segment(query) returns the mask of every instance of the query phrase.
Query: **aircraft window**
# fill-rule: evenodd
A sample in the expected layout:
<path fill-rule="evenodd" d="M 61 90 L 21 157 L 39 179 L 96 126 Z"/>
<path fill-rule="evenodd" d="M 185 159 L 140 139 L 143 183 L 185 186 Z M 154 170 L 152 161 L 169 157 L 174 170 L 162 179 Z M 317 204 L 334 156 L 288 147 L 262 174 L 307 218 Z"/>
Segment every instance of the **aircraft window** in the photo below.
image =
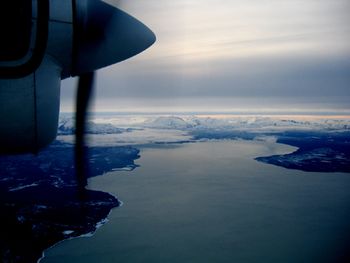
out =
<path fill-rule="evenodd" d="M 0 32 L 1 36 L 0 47 L 0 61 L 9 61 L 18 60 L 24 57 L 27 53 L 30 46 L 31 36 L 31 31 L 32 1 L 24 0 L 2 0 L 0 3 Z"/>

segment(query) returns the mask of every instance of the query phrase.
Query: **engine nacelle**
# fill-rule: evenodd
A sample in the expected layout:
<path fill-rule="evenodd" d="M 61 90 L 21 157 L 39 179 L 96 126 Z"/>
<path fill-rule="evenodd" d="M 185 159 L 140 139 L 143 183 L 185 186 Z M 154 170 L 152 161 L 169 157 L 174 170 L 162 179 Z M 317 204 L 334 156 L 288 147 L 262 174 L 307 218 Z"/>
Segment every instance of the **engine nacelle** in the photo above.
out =
<path fill-rule="evenodd" d="M 57 131 L 60 95 L 60 83 L 62 79 L 93 71 L 113 64 L 131 57 L 145 50 L 155 42 L 155 36 L 151 30 L 134 18 L 117 8 L 98 0 L 12 0 L 0 4 L 0 32 L 2 36 L 0 47 L 0 153 L 35 152 L 55 139 Z"/>

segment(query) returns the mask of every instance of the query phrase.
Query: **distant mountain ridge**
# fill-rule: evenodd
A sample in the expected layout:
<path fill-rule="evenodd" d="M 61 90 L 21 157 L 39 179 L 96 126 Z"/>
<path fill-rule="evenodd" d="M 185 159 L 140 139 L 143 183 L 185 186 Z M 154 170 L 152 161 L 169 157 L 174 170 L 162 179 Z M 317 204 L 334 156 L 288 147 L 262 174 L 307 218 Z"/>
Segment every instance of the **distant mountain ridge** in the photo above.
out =
<path fill-rule="evenodd" d="M 301 120 L 290 118 L 280 118 L 261 116 L 233 117 L 222 118 L 210 117 L 187 116 L 183 117 L 175 116 L 161 116 L 159 117 L 150 117 L 146 122 L 138 124 L 141 126 L 150 128 L 171 129 L 187 130 L 210 129 L 261 129 L 265 130 L 298 129 L 316 129 L 339 130 L 350 130 L 350 119 L 329 119 Z"/>
<path fill-rule="evenodd" d="M 130 131 L 130 129 L 124 129 L 116 127 L 112 124 L 108 123 L 96 123 L 92 121 L 88 121 L 86 124 L 86 133 L 89 134 L 119 134 L 125 132 Z M 75 126 L 74 119 L 72 118 L 66 118 L 60 120 L 57 133 L 59 135 L 73 135 L 75 132 Z"/>

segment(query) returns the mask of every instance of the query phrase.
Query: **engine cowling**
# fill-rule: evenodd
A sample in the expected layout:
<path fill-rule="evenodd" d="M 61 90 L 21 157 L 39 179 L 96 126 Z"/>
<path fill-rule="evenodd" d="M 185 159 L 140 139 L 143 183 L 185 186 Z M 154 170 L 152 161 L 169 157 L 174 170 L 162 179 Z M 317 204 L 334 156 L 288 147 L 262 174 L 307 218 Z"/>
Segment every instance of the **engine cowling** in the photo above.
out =
<path fill-rule="evenodd" d="M 0 153 L 34 152 L 53 141 L 56 136 L 59 112 L 60 90 L 61 79 L 86 73 L 114 64 L 133 56 L 145 50 L 155 42 L 155 36 L 152 31 L 136 19 L 115 7 L 99 0 L 33 0 L 30 7 L 27 0 L 13 0 L 12 4 L 0 3 L 1 9 L 2 21 L 15 23 L 14 32 L 8 30 L 8 25 L 4 24 L 0 25 L 0 33 L 4 33 L 6 40 L 4 45 L 0 45 L 0 110 Z M 11 17 L 18 17 L 18 12 L 23 12 L 23 19 L 11 20 Z M 45 21 L 45 3 L 49 6 L 48 13 Z M 45 26 L 45 22 L 47 31 L 45 38 Z"/>

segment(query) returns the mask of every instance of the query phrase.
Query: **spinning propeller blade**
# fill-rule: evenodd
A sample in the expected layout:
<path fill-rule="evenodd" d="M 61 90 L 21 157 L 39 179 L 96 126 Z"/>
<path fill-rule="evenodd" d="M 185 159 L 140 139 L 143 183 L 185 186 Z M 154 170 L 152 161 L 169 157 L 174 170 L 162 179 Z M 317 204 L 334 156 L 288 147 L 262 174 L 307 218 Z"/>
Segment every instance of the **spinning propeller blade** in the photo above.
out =
<path fill-rule="evenodd" d="M 75 59 L 73 65 L 73 75 L 79 76 L 79 80 L 76 105 L 76 136 L 75 155 L 77 180 L 79 189 L 83 190 L 87 183 L 87 170 L 86 149 L 84 141 L 85 124 L 87 117 L 87 110 L 93 87 L 94 71 L 98 69 L 127 59 L 143 51 L 153 44 L 156 39 L 154 33 L 147 27 L 139 21 L 126 13 L 117 8 L 119 2 L 113 1 L 113 6 L 102 1 L 96 0 L 78 0 L 76 1 L 75 42 Z"/>
<path fill-rule="evenodd" d="M 87 112 L 91 95 L 93 91 L 94 72 L 90 72 L 88 73 L 82 74 L 79 78 L 77 93 L 76 105 L 75 128 L 75 156 L 76 172 L 78 187 L 80 191 L 84 191 L 83 190 L 87 184 L 87 169 L 86 148 L 84 137 L 85 129 L 85 125 L 87 117 Z"/>

